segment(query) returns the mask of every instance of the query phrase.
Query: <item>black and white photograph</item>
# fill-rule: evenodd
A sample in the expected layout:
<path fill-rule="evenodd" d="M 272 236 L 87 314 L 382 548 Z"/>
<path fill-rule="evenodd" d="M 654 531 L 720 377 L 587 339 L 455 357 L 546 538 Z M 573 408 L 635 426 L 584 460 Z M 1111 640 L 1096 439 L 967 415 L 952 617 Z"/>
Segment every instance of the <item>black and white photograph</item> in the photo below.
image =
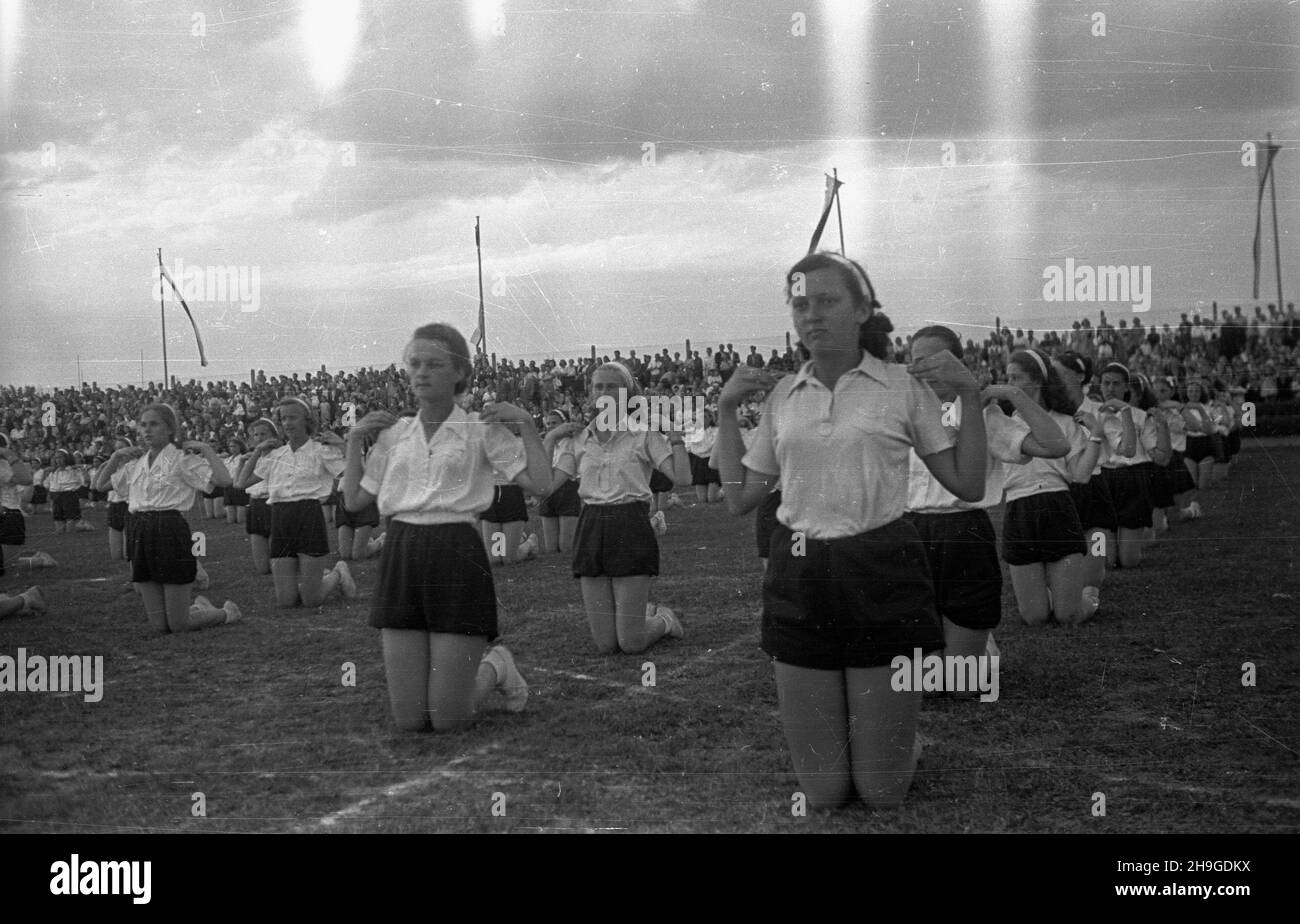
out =
<path fill-rule="evenodd" d="M 97 835 L 270 834 L 782 834 L 1270 835 L 1300 832 L 1296 546 L 1300 521 L 1300 197 L 1300 3 L 1277 0 L 263 0 L 0 0 L 3 221 L 0 225 L 0 833 L 74 836 L 33 891 L 150 902 L 147 865 L 112 867 Z M 1226 849 L 1189 854 L 1152 848 L 1108 854 L 1083 880 L 1096 895 L 1197 897 L 1226 914 L 1252 892 L 1251 855 Z M 343 853 L 384 852 L 383 842 L 342 840 Z"/>

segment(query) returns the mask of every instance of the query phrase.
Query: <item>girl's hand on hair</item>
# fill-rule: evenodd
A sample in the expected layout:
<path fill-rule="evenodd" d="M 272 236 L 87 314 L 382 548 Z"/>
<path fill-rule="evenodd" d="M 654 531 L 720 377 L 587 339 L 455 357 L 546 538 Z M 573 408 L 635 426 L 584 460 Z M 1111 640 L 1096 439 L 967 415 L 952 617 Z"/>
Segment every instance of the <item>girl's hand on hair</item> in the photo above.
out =
<path fill-rule="evenodd" d="M 1013 401 L 1022 394 L 1021 389 L 1017 386 L 1006 384 L 990 384 L 981 391 L 981 401 L 985 403 L 1002 400 Z"/>
<path fill-rule="evenodd" d="M 777 384 L 780 377 L 766 371 L 747 366 L 741 366 L 736 369 L 723 387 L 718 399 L 719 408 L 726 406 L 730 411 L 735 411 L 746 396 L 757 391 L 768 391 Z"/>
<path fill-rule="evenodd" d="M 279 440 L 270 438 L 259 443 L 255 447 L 255 453 L 263 455 L 272 451 L 280 446 Z"/>
<path fill-rule="evenodd" d="M 487 423 L 518 424 L 526 422 L 532 423 L 532 415 L 516 405 L 505 402 L 486 403 L 480 415 L 480 420 Z"/>
<path fill-rule="evenodd" d="M 322 430 L 313 437 L 316 441 L 324 445 L 331 446 L 339 446 L 343 445 L 344 441 L 342 437 L 330 430 Z"/>
<path fill-rule="evenodd" d="M 948 350 L 943 350 L 907 367 L 908 373 L 933 387 L 938 386 L 957 391 L 978 389 L 978 384 L 967 367 Z"/>

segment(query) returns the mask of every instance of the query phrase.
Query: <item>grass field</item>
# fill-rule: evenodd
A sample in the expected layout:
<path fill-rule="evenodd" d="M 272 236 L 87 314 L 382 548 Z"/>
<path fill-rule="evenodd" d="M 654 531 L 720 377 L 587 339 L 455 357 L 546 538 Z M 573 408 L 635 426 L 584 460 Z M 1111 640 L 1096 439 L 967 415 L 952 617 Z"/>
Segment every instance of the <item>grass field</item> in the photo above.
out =
<path fill-rule="evenodd" d="M 1226 484 L 1202 497 L 1207 518 L 1180 526 L 1150 550 L 1143 570 L 1113 573 L 1103 594 L 1103 618 L 1079 629 L 1028 629 L 1019 624 L 1007 581 L 999 701 L 988 703 L 927 700 L 920 727 L 933 742 L 905 806 L 887 814 L 858 808 L 794 818 L 790 801 L 797 786 L 778 722 L 772 667 L 758 648 L 760 563 L 753 554 L 752 519 L 733 519 L 719 506 L 671 510 L 654 598 L 680 609 L 687 635 L 636 657 L 596 655 L 565 560 L 557 556 L 497 571 L 502 630 L 532 688 L 526 713 L 489 712 L 473 729 L 460 735 L 399 734 L 390 720 L 377 633 L 366 625 L 374 561 L 355 566 L 361 598 L 312 611 L 274 612 L 270 578 L 250 576 L 243 528 L 189 519 L 207 534 L 212 599 L 239 602 L 244 623 L 182 636 L 152 635 L 123 563 L 108 563 L 103 508 L 87 512 L 97 531 L 55 537 L 49 515 L 28 519 L 28 548 L 51 552 L 60 567 L 21 576 L 14 548 L 6 549 L 8 593 L 41 583 L 51 606 L 49 615 L 0 621 L 0 653 L 103 655 L 106 687 L 99 703 L 75 694 L 0 692 L 0 830 L 11 832 L 445 832 L 622 830 L 644 832 L 1277 832 L 1300 830 L 1298 599 L 1295 554 L 1300 535 L 1300 446 L 1249 449 Z M 1246 661 L 1256 665 L 1257 686 L 1241 684 Z M 344 662 L 356 665 L 356 686 L 342 685 Z M 656 686 L 642 686 L 644 662 L 654 663 Z M 207 816 L 194 816 L 194 793 L 203 793 Z M 1105 817 L 1092 814 L 1097 792 L 1105 794 Z"/>

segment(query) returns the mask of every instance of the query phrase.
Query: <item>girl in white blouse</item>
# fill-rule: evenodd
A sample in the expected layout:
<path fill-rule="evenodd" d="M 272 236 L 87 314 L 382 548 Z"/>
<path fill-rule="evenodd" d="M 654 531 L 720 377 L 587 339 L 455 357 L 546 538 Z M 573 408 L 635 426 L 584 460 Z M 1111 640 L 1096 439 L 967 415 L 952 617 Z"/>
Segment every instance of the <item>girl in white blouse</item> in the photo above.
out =
<path fill-rule="evenodd" d="M 190 607 L 191 588 L 199 569 L 192 550 L 192 535 L 183 513 L 194 506 L 196 493 L 231 483 L 225 465 L 206 442 L 186 441 L 178 446 L 179 428 L 175 411 L 167 404 L 151 404 L 140 415 L 139 426 L 142 445 L 117 449 L 97 475 L 96 490 L 107 491 L 118 469 L 128 466 L 128 472 L 117 484 L 119 492 L 125 486 L 133 522 L 131 533 L 132 579 L 144 603 L 146 615 L 151 625 L 160 632 L 184 632 L 237 621 L 241 617 L 238 607 L 229 600 L 220 610 L 201 599 L 199 606 Z"/>
<path fill-rule="evenodd" d="M 404 351 L 404 366 L 419 407 L 417 415 L 400 419 L 385 411 L 372 411 L 347 433 L 343 501 L 355 513 L 375 501 L 382 516 L 391 518 L 381 554 L 370 624 L 380 629 L 391 707 L 398 726 L 406 730 L 447 730 L 464 726 L 494 687 L 503 694 L 510 712 L 525 709 L 528 689 L 505 645 L 488 646 L 497 636 L 497 605 L 491 566 L 474 523 L 492 502 L 494 470 L 533 494 L 550 483 L 550 461 L 529 414 L 510 404 L 494 404 L 479 415 L 468 415 L 455 402 L 468 386 L 473 370 L 465 338 L 447 324 L 430 324 L 417 329 Z M 367 435 L 376 438 L 363 470 L 362 447 Z M 513 435 L 504 424 L 515 423 L 523 436 Z"/>

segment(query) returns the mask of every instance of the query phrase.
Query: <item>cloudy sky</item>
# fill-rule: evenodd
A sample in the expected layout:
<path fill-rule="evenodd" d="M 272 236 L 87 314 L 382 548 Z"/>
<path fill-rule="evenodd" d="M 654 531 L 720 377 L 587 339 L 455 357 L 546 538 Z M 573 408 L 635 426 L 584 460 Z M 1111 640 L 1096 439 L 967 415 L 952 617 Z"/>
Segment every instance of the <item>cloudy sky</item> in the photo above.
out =
<path fill-rule="evenodd" d="M 846 251 L 866 262 L 886 309 L 902 332 L 936 320 L 978 337 L 997 315 L 1016 327 L 1066 326 L 1082 314 L 1134 317 L 1131 305 L 1045 301 L 1047 267 L 1118 265 L 1151 268 L 1150 322 L 1217 301 L 1250 308 L 1257 176 L 1241 147 L 1271 131 L 1280 143 L 1278 199 L 1287 299 L 1298 289 L 1300 2 L 1232 0 L 1164 2 L 827 2 L 823 0 L 305 0 L 221 6 L 170 0 L 0 0 L 0 106 L 3 110 L 0 382 L 64 384 L 85 380 L 139 382 L 162 374 L 156 249 L 172 273 L 242 272 L 246 293 L 190 290 L 211 365 L 203 370 L 183 311 L 167 303 L 170 372 L 185 378 L 389 364 L 417 324 L 446 319 L 470 335 L 478 309 L 473 223 L 481 215 L 488 349 L 517 358 L 708 344 L 781 345 L 789 325 L 781 275 L 807 248 L 830 167 L 840 170 Z M 1275 299 L 1270 236 L 1262 295 Z M 834 218 L 823 242 L 839 246 Z"/>

